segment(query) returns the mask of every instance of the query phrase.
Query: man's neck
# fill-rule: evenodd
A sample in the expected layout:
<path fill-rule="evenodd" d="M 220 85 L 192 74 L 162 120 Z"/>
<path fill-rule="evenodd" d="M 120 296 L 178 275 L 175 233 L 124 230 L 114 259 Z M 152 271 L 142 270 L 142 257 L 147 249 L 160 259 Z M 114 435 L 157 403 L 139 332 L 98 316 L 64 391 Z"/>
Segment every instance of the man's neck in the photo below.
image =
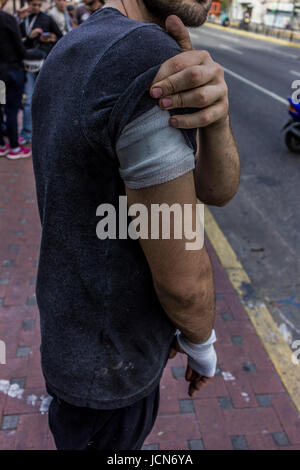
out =
<path fill-rule="evenodd" d="M 111 7 L 116 9 L 129 18 L 133 20 L 141 21 L 146 22 L 155 23 L 165 29 L 165 23 L 158 18 L 152 16 L 147 9 L 144 4 L 143 0 L 123 0 L 123 2 L 120 0 L 108 0 L 102 8 Z"/>

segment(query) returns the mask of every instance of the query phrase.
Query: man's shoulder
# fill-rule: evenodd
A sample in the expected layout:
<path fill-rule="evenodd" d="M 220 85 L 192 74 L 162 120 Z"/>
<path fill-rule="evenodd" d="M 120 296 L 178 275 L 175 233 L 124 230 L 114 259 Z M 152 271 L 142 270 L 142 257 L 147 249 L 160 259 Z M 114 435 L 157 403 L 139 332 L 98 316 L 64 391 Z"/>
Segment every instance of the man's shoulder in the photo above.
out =
<path fill-rule="evenodd" d="M 115 67 L 135 70 L 140 69 L 144 71 L 156 65 L 162 64 L 166 60 L 182 51 L 174 39 L 170 36 L 160 27 L 151 23 L 143 23 L 135 24 L 132 23 L 125 26 L 116 39 L 108 48 L 103 58 L 104 61 L 109 60 L 115 63 L 116 59 L 119 60 Z"/>
<path fill-rule="evenodd" d="M 175 40 L 164 30 L 159 26 L 153 23 L 149 23 L 141 22 L 139 24 L 135 25 L 133 21 L 131 27 L 130 26 L 126 32 L 126 28 L 121 39 L 125 43 L 129 43 L 135 46 L 135 54 L 144 53 L 154 53 L 158 51 L 170 49 L 174 49 L 178 50 L 179 47 Z M 136 47 L 136 40 L 140 40 L 139 48 Z M 151 49 L 150 47 L 156 45 Z"/>
<path fill-rule="evenodd" d="M 83 23 L 80 27 L 74 29 L 69 37 L 69 41 L 64 42 L 65 52 L 79 44 L 78 53 L 82 55 L 86 54 L 87 48 L 90 51 L 92 45 L 95 56 L 93 62 L 95 65 L 95 60 L 98 56 L 97 64 L 93 72 L 103 74 L 103 67 L 108 67 L 113 75 L 119 69 L 127 69 L 129 74 L 135 73 L 140 68 L 142 72 L 156 65 L 161 64 L 166 60 L 182 51 L 176 41 L 160 27 L 153 23 L 140 22 L 131 20 L 122 15 L 118 16 L 114 15 L 105 17 L 100 14 L 104 9 L 91 15 L 89 19 Z M 92 57 L 89 51 L 89 57 Z M 98 43 L 98 47 L 94 46 Z"/>

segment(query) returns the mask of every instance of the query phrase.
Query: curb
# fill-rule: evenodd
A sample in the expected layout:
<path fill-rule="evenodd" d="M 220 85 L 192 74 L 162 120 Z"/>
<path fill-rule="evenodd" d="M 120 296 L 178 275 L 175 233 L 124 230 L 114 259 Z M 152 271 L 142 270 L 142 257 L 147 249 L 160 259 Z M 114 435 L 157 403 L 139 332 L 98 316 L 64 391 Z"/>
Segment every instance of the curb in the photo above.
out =
<path fill-rule="evenodd" d="M 300 414 L 300 364 L 294 364 L 291 359 L 292 355 L 292 351 L 289 346 L 285 341 L 281 333 L 264 302 L 251 302 L 246 303 L 243 299 L 245 292 L 245 287 L 252 285 L 251 281 L 228 241 L 215 220 L 208 208 L 205 205 L 205 231 L 212 246 L 233 287 L 245 309 L 252 324 L 266 351 L 295 406 Z"/>
<path fill-rule="evenodd" d="M 236 29 L 228 27 L 225 28 L 221 26 L 206 22 L 204 26 L 221 30 L 225 32 L 229 32 L 235 34 L 264 41 L 271 42 L 276 43 L 274 44 L 282 45 L 287 47 L 291 47 L 300 49 L 300 44 L 293 43 L 286 40 L 273 38 L 257 33 L 252 33 L 252 32 L 236 30 Z"/>

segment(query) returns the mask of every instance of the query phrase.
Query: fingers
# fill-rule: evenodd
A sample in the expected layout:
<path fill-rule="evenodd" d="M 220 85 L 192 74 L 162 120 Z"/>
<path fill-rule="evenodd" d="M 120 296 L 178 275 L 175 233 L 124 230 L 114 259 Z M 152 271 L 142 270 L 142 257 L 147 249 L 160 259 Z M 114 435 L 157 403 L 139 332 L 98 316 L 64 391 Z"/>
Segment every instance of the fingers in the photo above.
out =
<path fill-rule="evenodd" d="M 179 54 L 169 59 L 163 63 L 153 81 L 150 89 L 150 93 L 153 98 L 157 98 L 160 96 L 154 96 L 152 93 L 153 88 L 161 88 L 164 96 L 170 95 L 170 84 L 167 78 L 180 72 L 189 67 L 198 66 L 204 64 L 210 57 L 209 52 L 202 50 L 194 50 L 192 51 L 187 51 Z M 183 89 L 188 89 L 185 85 Z M 177 91 L 181 91 L 180 87 Z"/>
<path fill-rule="evenodd" d="M 186 381 L 191 381 L 193 375 L 193 371 L 192 369 L 188 364 L 187 367 L 185 377 Z"/>
<path fill-rule="evenodd" d="M 179 17 L 175 15 L 170 15 L 166 20 L 165 24 L 167 33 L 173 37 L 177 42 L 183 51 L 194 50 L 190 37 L 189 33 L 187 29 Z"/>
<path fill-rule="evenodd" d="M 214 68 L 203 65 L 199 65 L 190 67 L 173 75 L 158 83 L 155 87 L 162 89 L 163 94 L 161 98 L 169 98 L 169 95 L 172 95 L 172 100 L 174 96 L 181 108 L 182 103 L 180 100 L 183 96 L 185 92 L 185 94 L 189 93 L 193 99 L 195 94 L 199 87 L 202 87 L 211 82 L 214 78 Z"/>
<path fill-rule="evenodd" d="M 213 379 L 213 377 L 207 377 L 200 374 L 196 372 L 188 365 L 187 366 L 185 377 L 185 379 L 190 382 L 189 388 L 188 392 L 190 397 L 193 397 L 196 392 L 198 391 Z"/>
<path fill-rule="evenodd" d="M 162 109 L 189 108 L 203 108 L 211 105 L 227 95 L 227 87 L 225 83 L 221 85 L 209 85 L 200 87 L 195 89 L 193 93 L 190 91 L 184 92 L 170 96 L 164 98 L 159 100 L 159 104 Z"/>
<path fill-rule="evenodd" d="M 212 125 L 216 126 L 225 123 L 227 120 L 229 107 L 227 99 L 223 99 L 209 107 L 199 111 L 191 114 L 179 115 L 174 115 L 170 120 L 170 125 L 177 128 L 186 129 L 195 129 Z"/>
<path fill-rule="evenodd" d="M 188 390 L 189 396 L 193 397 L 195 393 L 208 383 L 214 378 L 212 377 L 207 377 L 197 374 L 197 378 L 196 378 L 193 380 L 191 382 L 189 386 L 189 392 Z"/>

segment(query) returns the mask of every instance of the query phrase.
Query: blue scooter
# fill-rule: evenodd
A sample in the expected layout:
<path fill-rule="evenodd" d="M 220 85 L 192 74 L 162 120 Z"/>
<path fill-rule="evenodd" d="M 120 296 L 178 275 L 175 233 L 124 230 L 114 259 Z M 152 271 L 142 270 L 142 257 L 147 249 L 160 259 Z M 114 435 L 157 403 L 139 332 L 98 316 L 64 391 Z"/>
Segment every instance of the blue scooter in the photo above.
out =
<path fill-rule="evenodd" d="M 283 128 L 283 130 L 287 130 L 285 136 L 285 142 L 289 150 L 292 152 L 300 154 L 300 103 L 293 102 L 292 98 L 287 98 L 290 104 L 289 109 L 289 113 L 292 118 L 288 122 Z"/>

